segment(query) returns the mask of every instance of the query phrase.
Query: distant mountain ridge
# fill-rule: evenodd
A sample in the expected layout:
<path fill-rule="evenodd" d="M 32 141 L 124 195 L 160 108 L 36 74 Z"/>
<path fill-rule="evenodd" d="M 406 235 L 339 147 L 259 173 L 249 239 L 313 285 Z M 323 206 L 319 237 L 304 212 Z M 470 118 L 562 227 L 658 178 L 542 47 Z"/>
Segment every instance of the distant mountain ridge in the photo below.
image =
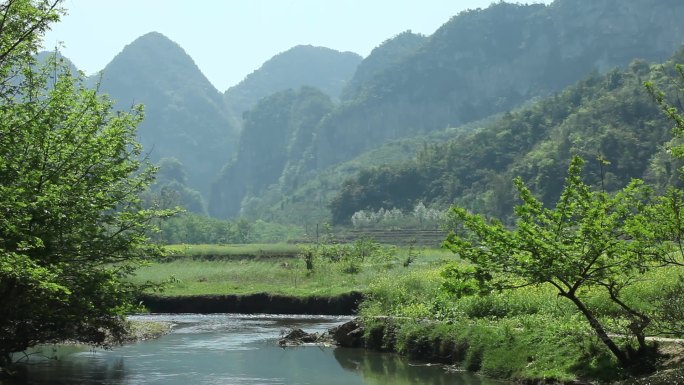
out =
<path fill-rule="evenodd" d="M 218 92 L 202 73 L 189 55 L 177 44 L 159 32 L 151 32 L 140 37 L 125 47 L 104 69 L 101 76 L 94 76 L 90 80 L 93 85 L 100 81 L 100 89 L 115 100 L 117 109 L 127 109 L 134 104 L 144 104 L 146 118 L 139 128 L 139 140 L 154 162 L 167 158 L 176 158 L 188 172 L 187 185 L 199 191 L 208 199 L 211 183 L 225 164 L 236 158 L 243 112 L 254 106 L 258 100 L 279 91 L 311 85 L 319 88 L 336 99 L 362 59 L 359 55 L 321 47 L 299 46 L 277 55 L 224 94 Z"/>
<path fill-rule="evenodd" d="M 104 69 L 100 89 L 117 101 L 117 108 L 126 109 L 134 103 L 146 104 L 146 119 L 139 129 L 140 140 L 154 162 L 175 157 L 187 171 L 187 186 L 212 199 L 207 210 L 220 218 L 254 212 L 268 220 L 268 207 L 282 211 L 277 217 L 287 218 L 286 208 L 294 202 L 300 211 L 314 203 L 317 211 L 329 203 L 321 201 L 331 190 L 340 188 L 344 175 L 333 175 L 331 169 L 346 173 L 363 164 L 364 153 L 393 141 L 397 144 L 379 152 L 386 159 L 404 159 L 385 155 L 392 148 L 415 152 L 421 138 L 514 109 L 530 101 L 553 95 L 595 70 L 601 74 L 616 66 L 625 66 L 636 56 L 652 62 L 666 59 L 684 40 L 684 2 L 672 0 L 557 0 L 549 5 L 496 3 L 486 9 L 466 11 L 451 18 L 430 37 L 404 32 L 381 43 L 367 58 L 321 47 L 297 46 L 273 57 L 239 84 L 222 93 L 215 89 L 180 46 L 159 33 L 147 33 L 124 48 Z M 353 166 L 336 168 L 354 158 Z M 328 191 L 322 195 L 315 190 L 317 185 Z"/>
<path fill-rule="evenodd" d="M 677 100 L 681 94 L 676 81 L 679 75 L 674 64 L 684 63 L 684 46 L 667 63 L 651 65 L 643 60 L 634 60 L 628 69 L 611 71 L 604 75 L 593 74 L 558 94 L 515 112 L 507 114 L 481 129 L 423 149 L 414 160 L 400 164 L 365 169 L 344 183 L 331 204 L 333 222 L 348 223 L 355 211 L 397 208 L 410 209 L 418 202 L 444 208 L 454 203 L 478 213 L 483 213 L 503 220 L 511 216 L 513 208 L 517 203 L 513 179 L 519 176 L 544 203 L 551 205 L 558 200 L 572 156 L 579 155 L 585 158 L 584 179 L 590 184 L 610 192 L 622 188 L 633 178 L 644 179 L 657 189 L 665 190 L 669 186 L 682 185 L 681 172 L 682 160 L 675 159 L 668 153 L 666 144 L 673 141 L 671 131 L 672 123 L 658 107 L 643 85 L 647 80 L 665 92 L 670 100 Z"/>
<path fill-rule="evenodd" d="M 275 93 L 289 89 L 297 89 L 303 86 L 315 87 L 334 99 L 338 99 L 346 84 L 353 75 L 362 59 L 360 55 L 350 52 L 340 52 L 329 48 L 306 45 L 299 45 L 278 54 L 264 63 L 261 67 L 250 74 L 238 84 L 225 91 L 225 100 L 228 106 L 239 116 L 244 112 L 254 107 L 259 100 Z"/>

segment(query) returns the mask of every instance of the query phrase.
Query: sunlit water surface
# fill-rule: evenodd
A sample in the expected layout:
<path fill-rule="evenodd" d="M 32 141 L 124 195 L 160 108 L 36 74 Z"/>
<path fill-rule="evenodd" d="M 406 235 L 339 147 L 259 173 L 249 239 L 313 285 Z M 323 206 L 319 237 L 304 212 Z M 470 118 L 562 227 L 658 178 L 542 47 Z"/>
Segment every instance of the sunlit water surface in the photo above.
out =
<path fill-rule="evenodd" d="M 174 326 L 171 333 L 158 339 L 107 350 L 76 349 L 72 347 L 62 349 L 57 360 L 33 356 L 22 364 L 22 378 L 17 384 L 55 385 L 96 384 L 118 385 L 151 384 L 177 385 L 200 384 L 272 384 L 305 385 L 342 384 L 346 385 L 373 384 L 491 385 L 500 383 L 463 373 L 446 372 L 441 366 L 428 366 L 409 362 L 391 354 L 369 352 L 359 349 L 307 346 L 288 348 L 278 347 L 277 340 L 284 330 L 297 327 L 309 332 L 318 332 L 346 321 L 349 317 L 284 316 L 223 314 L 219 315 L 161 315 L 137 316 L 132 318 L 171 322 Z"/>

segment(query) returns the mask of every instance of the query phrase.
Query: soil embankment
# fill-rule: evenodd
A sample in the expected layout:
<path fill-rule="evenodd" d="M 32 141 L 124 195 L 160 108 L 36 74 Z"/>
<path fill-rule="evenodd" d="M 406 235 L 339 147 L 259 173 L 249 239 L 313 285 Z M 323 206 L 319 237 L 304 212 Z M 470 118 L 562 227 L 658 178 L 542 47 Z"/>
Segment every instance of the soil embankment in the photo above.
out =
<path fill-rule="evenodd" d="M 363 298 L 362 292 L 350 292 L 339 296 L 323 297 L 295 297 L 260 293 L 248 295 L 218 295 L 184 296 L 171 297 L 165 296 L 143 295 L 139 299 L 151 313 L 193 313 L 208 314 L 213 313 L 282 314 L 350 315 L 355 314 Z"/>

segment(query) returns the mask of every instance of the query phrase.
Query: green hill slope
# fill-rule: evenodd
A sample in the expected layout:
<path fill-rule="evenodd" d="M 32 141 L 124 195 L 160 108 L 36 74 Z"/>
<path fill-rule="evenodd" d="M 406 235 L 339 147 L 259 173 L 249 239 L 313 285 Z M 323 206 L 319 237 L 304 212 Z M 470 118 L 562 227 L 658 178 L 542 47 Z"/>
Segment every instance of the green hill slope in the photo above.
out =
<path fill-rule="evenodd" d="M 684 2 L 647 0 L 626 2 L 615 0 L 598 0 L 586 3 L 575 0 L 557 0 L 549 6 L 497 3 L 484 10 L 467 11 L 455 16 L 428 38 L 406 32 L 384 42 L 361 63 L 343 96 L 343 101 L 322 117 L 313 132 L 313 139 L 305 151 L 307 162 L 299 162 L 295 168 L 273 163 L 273 170 L 283 170 L 283 174 L 265 189 L 245 191 L 240 202 L 224 202 L 230 195 L 212 200 L 211 205 L 232 205 L 231 215 L 240 212 L 265 219 L 303 216 L 295 210 L 307 210 L 317 218 L 322 218 L 330 198 L 353 169 L 342 165 L 351 160 L 376 165 L 380 158 L 359 156 L 386 143 L 400 143 L 407 137 L 412 144 L 410 151 L 400 146 L 393 149 L 411 157 L 432 134 L 517 109 L 535 100 L 550 96 L 592 72 L 605 73 L 615 66 L 627 66 L 633 58 L 640 57 L 653 61 L 668 57 L 684 39 L 684 26 L 679 22 L 684 15 Z M 446 194 L 440 203 L 455 198 L 447 187 L 435 191 L 430 200 L 437 201 L 437 194 Z"/>
<path fill-rule="evenodd" d="M 243 200 L 260 196 L 272 183 L 292 187 L 300 183 L 301 168 L 308 168 L 307 163 L 309 158 L 307 151 L 314 139 L 314 131 L 320 119 L 332 110 L 333 105 L 329 97 L 315 88 L 303 87 L 298 91 L 288 90 L 276 93 L 260 100 L 254 108 L 244 115 L 244 121 L 236 158 L 224 167 L 212 186 L 210 205 L 211 214 L 218 217 L 231 217 L 239 215 Z"/>
<path fill-rule="evenodd" d="M 231 159 L 237 140 L 238 132 L 223 102 L 222 96 L 205 77 L 190 57 L 176 44 L 161 34 L 153 32 L 140 37 L 123 49 L 103 70 L 100 89 L 116 100 L 118 109 L 126 109 L 135 103 L 144 103 L 146 118 L 139 128 L 140 141 L 154 162 L 169 157 L 177 158 L 188 171 L 188 185 L 206 195 L 211 181 L 225 162 Z"/>
<path fill-rule="evenodd" d="M 552 94 L 575 82 L 593 70 L 604 72 L 616 66 L 624 66 L 637 57 L 649 60 L 664 60 L 684 41 L 684 26 L 680 21 L 684 14 L 684 2 L 647 0 L 598 0 L 589 2 L 573 0 L 557 0 L 549 6 L 497 3 L 484 10 L 466 11 L 454 17 L 435 32 L 417 52 L 368 81 L 357 98 L 335 110 L 321 125 L 316 144 L 317 166 L 322 169 L 352 157 L 387 140 L 455 126 L 514 108 L 532 98 Z"/>
<path fill-rule="evenodd" d="M 659 187 L 679 182 L 678 165 L 663 151 L 663 146 L 670 138 L 671 123 L 665 118 L 646 91 L 643 83 L 649 80 L 673 95 L 677 90 L 673 81 L 674 63 L 684 62 L 684 51 L 680 51 L 664 65 L 649 65 L 641 60 L 634 61 L 626 71 L 614 70 L 602 76 L 594 74 L 559 94 L 516 112 L 506 114 L 494 123 L 476 131 L 422 150 L 414 160 L 398 165 L 365 169 L 346 183 L 331 204 L 333 220 L 337 223 L 347 223 L 354 212 L 362 209 L 397 208 L 408 209 L 420 201 L 440 207 L 455 203 L 475 211 L 503 218 L 509 216 L 515 203 L 512 179 L 520 175 L 546 203 L 557 199 L 571 156 L 578 154 L 589 160 L 586 168 L 587 180 L 610 191 L 624 186 L 632 178 L 643 178 Z M 610 164 L 598 161 L 598 157 L 607 160 Z"/>

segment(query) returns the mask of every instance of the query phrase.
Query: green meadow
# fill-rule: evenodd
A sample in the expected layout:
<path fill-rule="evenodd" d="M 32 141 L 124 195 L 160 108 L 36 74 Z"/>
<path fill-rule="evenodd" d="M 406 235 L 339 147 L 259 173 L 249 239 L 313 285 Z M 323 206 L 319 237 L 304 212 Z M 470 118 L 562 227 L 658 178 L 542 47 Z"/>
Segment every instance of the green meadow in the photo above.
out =
<path fill-rule="evenodd" d="M 336 255 L 314 255 L 312 270 L 307 269 L 304 255 L 308 249 L 316 254 L 315 245 L 269 244 L 249 244 L 245 245 L 173 245 L 167 247 L 167 257 L 140 269 L 132 280 L 137 283 L 149 282 L 163 284 L 163 289 L 159 294 L 165 296 L 171 296 L 268 293 L 301 297 L 310 296 L 332 296 L 355 291 L 366 292 L 372 283 L 382 277 L 401 277 L 407 274 L 433 269 L 454 258 L 452 253 L 443 249 L 385 247 L 377 246 L 383 250 L 380 257 L 372 255 L 361 260 L 348 253 L 352 252 L 339 245 Z M 410 256 L 411 262 L 405 264 Z"/>

